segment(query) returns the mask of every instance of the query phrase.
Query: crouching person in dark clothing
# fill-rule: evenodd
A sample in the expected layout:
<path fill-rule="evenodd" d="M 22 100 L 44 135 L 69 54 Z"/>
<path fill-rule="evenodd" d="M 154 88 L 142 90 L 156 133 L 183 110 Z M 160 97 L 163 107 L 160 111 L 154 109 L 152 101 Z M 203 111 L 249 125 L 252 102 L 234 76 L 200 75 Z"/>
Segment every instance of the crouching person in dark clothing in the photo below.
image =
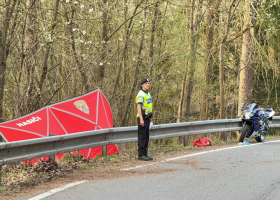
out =
<path fill-rule="evenodd" d="M 147 153 L 148 153 L 149 133 L 149 128 L 153 112 L 152 103 L 152 98 L 149 92 L 148 93 L 149 87 L 149 81 L 146 77 L 140 81 L 142 89 L 139 92 L 136 98 L 137 108 L 137 112 L 138 132 L 138 159 L 146 161 L 153 160 L 153 158 L 149 157 Z"/>

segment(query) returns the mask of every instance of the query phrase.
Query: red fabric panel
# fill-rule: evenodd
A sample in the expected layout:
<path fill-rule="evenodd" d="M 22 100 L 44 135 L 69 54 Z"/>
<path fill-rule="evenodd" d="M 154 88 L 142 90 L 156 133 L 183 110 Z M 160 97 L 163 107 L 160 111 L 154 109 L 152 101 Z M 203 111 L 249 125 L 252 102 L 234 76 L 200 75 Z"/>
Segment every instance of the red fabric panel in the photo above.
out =
<path fill-rule="evenodd" d="M 61 126 L 58 121 L 58 118 L 57 120 L 50 109 L 49 112 L 49 133 L 54 133 L 56 135 L 65 135 L 66 133 Z"/>
<path fill-rule="evenodd" d="M 102 150 L 102 147 L 95 147 L 95 148 L 80 150 L 79 151 L 80 154 L 83 155 L 84 158 L 96 158 L 94 157 L 98 156 L 98 154 L 100 154 Z M 90 155 L 89 152 L 89 150 L 90 151 Z M 89 153 L 89 157 L 88 156 Z"/>
<path fill-rule="evenodd" d="M 53 109 L 50 109 L 60 122 L 61 124 L 64 128 L 69 134 L 72 133 L 82 132 L 91 130 L 95 130 L 96 125 L 88 121 L 77 116 L 72 115 L 64 112 Z"/>
<path fill-rule="evenodd" d="M 109 104 L 106 99 L 102 93 L 101 92 L 99 97 L 98 114 L 98 125 L 102 128 L 100 129 L 111 128 L 113 127 L 113 121 L 111 109 Z"/>
<path fill-rule="evenodd" d="M 112 155 L 119 154 L 119 152 L 117 146 L 118 145 L 108 145 L 107 148 L 107 155 L 110 155 L 108 156 Z"/>
<path fill-rule="evenodd" d="M 39 136 L 34 135 L 23 132 L 21 134 L 20 130 L 24 130 L 27 131 L 37 133 L 43 136 L 47 136 L 47 109 L 45 108 L 43 109 L 23 117 L 9 121 L 1 123 L 0 125 L 3 126 L 14 128 L 19 130 L 17 133 L 12 132 L 8 131 L 2 131 L 2 128 L 0 128 L 0 131 L 9 142 L 14 141 L 25 140 L 29 139 L 38 138 Z"/>
<path fill-rule="evenodd" d="M 20 130 L 15 130 L 8 128 L 2 127 L 1 125 L 0 130 L 1 132 L 9 142 L 25 140 L 38 138 L 42 138 L 43 137 L 30 133 L 24 132 Z"/>
<path fill-rule="evenodd" d="M 40 158 L 35 158 L 35 159 L 24 161 L 21 162 L 24 164 L 34 164 L 40 162 Z"/>
<path fill-rule="evenodd" d="M 86 158 L 90 158 L 92 159 L 98 156 L 102 156 L 102 147 L 97 147 L 89 149 L 80 150 L 79 151 L 80 154 L 86 159 Z M 118 150 L 117 145 L 107 145 L 107 154 L 108 156 L 117 154 L 119 153 Z M 89 151 L 89 150 L 90 150 L 90 154 Z"/>

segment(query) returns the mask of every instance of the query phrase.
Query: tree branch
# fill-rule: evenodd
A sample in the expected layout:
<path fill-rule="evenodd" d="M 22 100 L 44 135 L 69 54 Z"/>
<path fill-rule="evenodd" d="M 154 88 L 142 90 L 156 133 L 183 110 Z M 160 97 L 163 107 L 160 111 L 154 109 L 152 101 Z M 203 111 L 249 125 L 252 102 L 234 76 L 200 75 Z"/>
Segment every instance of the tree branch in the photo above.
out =
<path fill-rule="evenodd" d="M 160 1 L 157 1 L 143 8 L 142 10 L 137 13 L 133 15 L 122 23 L 108 38 L 108 42 L 112 36 L 123 26 L 131 19 L 135 17 L 136 16 L 141 13 L 149 7 L 159 2 Z"/>

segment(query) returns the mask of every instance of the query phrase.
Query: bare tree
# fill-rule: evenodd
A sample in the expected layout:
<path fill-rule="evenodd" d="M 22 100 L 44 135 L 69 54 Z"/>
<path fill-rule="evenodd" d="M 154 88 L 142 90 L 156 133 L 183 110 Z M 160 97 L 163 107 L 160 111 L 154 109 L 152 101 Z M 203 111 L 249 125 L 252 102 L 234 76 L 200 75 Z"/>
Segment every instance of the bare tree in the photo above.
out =
<path fill-rule="evenodd" d="M 197 39 L 195 34 L 196 32 L 197 21 L 196 16 L 197 18 L 197 13 L 195 13 L 195 0 L 191 0 L 191 4 L 190 23 L 190 28 L 189 32 L 190 44 L 189 49 L 190 55 L 189 60 L 189 64 L 188 79 L 186 79 L 187 83 L 186 88 L 186 107 L 185 111 L 184 116 L 188 122 L 190 116 L 191 102 L 192 92 L 194 83 L 194 77 L 196 58 L 196 39 Z"/>
<path fill-rule="evenodd" d="M 131 99 L 135 96 L 133 96 L 135 93 L 138 80 L 138 77 L 139 69 L 142 63 L 142 53 L 144 41 L 145 33 L 146 22 L 145 24 L 146 18 L 146 13 L 145 11 L 143 23 L 141 29 L 141 39 L 138 50 L 137 61 L 135 68 L 133 80 L 133 82 L 130 93 L 129 94 L 128 102 L 132 102 L 134 103 L 133 99 Z M 121 124 L 123 127 L 126 123 L 126 121 L 128 114 L 129 107 L 131 106 L 131 103 L 128 103 L 125 108 L 124 114 L 122 119 Z"/>
<path fill-rule="evenodd" d="M 239 91 L 238 112 L 238 116 L 241 116 L 242 102 L 249 103 L 253 102 L 252 101 L 253 79 L 254 72 L 253 69 L 253 65 L 254 43 L 255 45 L 254 38 L 254 28 L 247 30 L 243 35 L 242 51 L 240 65 L 240 74 Z M 246 6 L 244 12 L 244 22 L 243 29 L 246 30 L 246 28 L 252 26 L 254 27 L 257 22 L 256 19 L 256 5 L 257 1 L 255 0 L 246 0 Z"/>
<path fill-rule="evenodd" d="M 159 2 L 156 2 L 154 6 L 154 10 L 153 14 L 154 13 L 152 21 L 151 33 L 150 38 L 149 57 L 149 63 L 148 76 L 151 78 L 149 79 L 153 79 L 154 75 L 153 63 L 154 57 L 154 43 L 156 27 L 156 21 L 158 16 L 159 8 L 158 9 L 159 5 Z"/>
<path fill-rule="evenodd" d="M 209 111 L 210 95 L 212 90 L 211 88 L 213 84 L 213 74 L 215 74 L 216 68 L 215 70 L 216 65 L 214 61 L 214 55 L 215 57 L 213 45 L 214 45 L 214 39 L 218 36 L 213 33 L 217 32 L 216 23 L 218 15 L 218 10 L 220 6 L 222 0 L 208 0 L 207 3 L 206 24 L 206 44 L 205 57 L 204 82 L 203 94 L 201 111 L 200 112 L 200 119 L 203 120 L 207 119 Z"/>
<path fill-rule="evenodd" d="M 57 24 L 58 9 L 60 0 L 56 0 L 55 3 L 54 9 L 52 22 L 50 27 L 50 31 L 51 39 L 50 41 L 48 41 L 46 49 L 43 60 L 42 67 L 42 71 L 40 77 L 39 83 L 38 84 L 39 92 L 37 96 L 36 97 L 36 102 L 37 104 L 35 108 L 37 109 L 40 107 L 39 102 L 41 100 L 42 96 L 42 91 L 44 84 L 45 81 L 47 76 L 48 70 L 48 60 L 51 48 L 52 43 L 52 38 L 54 33 L 53 33 L 55 28 Z"/>
<path fill-rule="evenodd" d="M 225 118 L 225 106 L 224 87 L 224 48 L 226 47 L 224 47 L 227 40 L 230 28 L 230 24 L 233 17 L 236 9 L 239 4 L 240 0 L 238 2 L 235 6 L 234 10 L 232 11 L 234 4 L 236 1 L 237 0 L 232 0 L 232 1 L 229 8 L 228 13 L 226 26 L 225 33 L 220 44 L 220 60 L 219 73 L 220 91 L 220 118 L 223 119 Z M 226 140 L 226 133 L 224 132 L 219 136 L 221 137 L 220 139 Z"/>
<path fill-rule="evenodd" d="M 26 85 L 26 102 L 28 110 L 23 113 L 28 113 L 32 111 L 33 111 L 32 99 L 35 81 L 35 76 L 36 58 L 36 54 L 38 50 L 37 31 L 36 31 L 38 26 L 37 19 L 37 7 L 38 3 L 37 0 L 27 0 L 26 5 L 29 12 L 27 13 L 26 24 L 26 32 L 25 41 L 26 45 L 24 53 L 27 59 L 26 66 L 27 81 L 28 81 Z M 19 76 L 19 78 L 18 83 L 22 82 L 21 81 Z M 21 70 L 20 75 L 22 71 L 23 70 Z M 22 112 L 21 115 L 23 114 Z"/>
<path fill-rule="evenodd" d="M 9 44 L 13 38 L 7 36 L 12 32 L 11 27 L 11 23 L 12 19 L 15 9 L 16 4 L 20 2 L 13 0 L 8 0 L 7 2 L 6 0 L 4 19 L 0 23 L 0 121 L 3 121 L 3 104 L 5 89 L 6 79 L 7 59 L 7 58 L 9 54 Z"/>
<path fill-rule="evenodd" d="M 97 69 L 96 77 L 97 81 L 99 87 L 102 87 L 103 81 L 104 83 L 105 72 L 107 64 L 107 52 L 108 34 L 108 2 L 107 0 L 103 0 L 103 4 L 102 21 L 102 37 L 101 56 L 101 61 L 98 66 Z"/>
<path fill-rule="evenodd" d="M 71 8 L 71 17 L 69 17 L 66 11 L 65 16 L 68 23 L 69 21 L 68 31 L 69 29 L 71 40 L 71 45 L 73 52 L 74 58 L 78 69 L 80 73 L 82 78 L 81 79 L 81 83 L 82 87 L 80 91 L 80 94 L 82 94 L 89 91 L 88 78 L 85 72 L 84 73 L 83 65 L 79 59 L 79 58 L 76 46 L 75 39 L 75 34 L 72 27 L 73 27 L 73 22 L 75 14 L 75 9 L 73 8 Z"/>

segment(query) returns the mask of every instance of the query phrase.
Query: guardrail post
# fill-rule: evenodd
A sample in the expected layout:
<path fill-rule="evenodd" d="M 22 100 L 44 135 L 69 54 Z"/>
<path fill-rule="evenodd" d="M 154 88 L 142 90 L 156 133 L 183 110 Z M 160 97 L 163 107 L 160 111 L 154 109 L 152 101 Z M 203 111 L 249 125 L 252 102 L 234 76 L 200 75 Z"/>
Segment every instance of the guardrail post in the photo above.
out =
<path fill-rule="evenodd" d="M 227 137 L 228 133 L 226 132 L 224 132 L 224 139 L 223 137 L 224 141 L 227 141 Z"/>
<path fill-rule="evenodd" d="M 102 146 L 102 157 L 107 157 L 107 146 Z"/>
<path fill-rule="evenodd" d="M 227 132 L 223 132 L 219 133 L 221 134 L 221 139 L 225 141 L 227 141 Z"/>
<path fill-rule="evenodd" d="M 55 155 L 49 155 L 49 161 L 52 161 L 52 163 L 55 159 Z M 50 133 L 49 136 L 51 137 L 56 135 L 54 133 Z"/>
<path fill-rule="evenodd" d="M 107 145 L 103 146 L 102 147 L 102 157 L 107 157 Z M 106 141 L 107 136 L 105 133 L 104 138 Z"/>
<path fill-rule="evenodd" d="M 188 143 L 189 135 L 185 135 L 184 138 L 184 147 L 188 146 Z"/>

